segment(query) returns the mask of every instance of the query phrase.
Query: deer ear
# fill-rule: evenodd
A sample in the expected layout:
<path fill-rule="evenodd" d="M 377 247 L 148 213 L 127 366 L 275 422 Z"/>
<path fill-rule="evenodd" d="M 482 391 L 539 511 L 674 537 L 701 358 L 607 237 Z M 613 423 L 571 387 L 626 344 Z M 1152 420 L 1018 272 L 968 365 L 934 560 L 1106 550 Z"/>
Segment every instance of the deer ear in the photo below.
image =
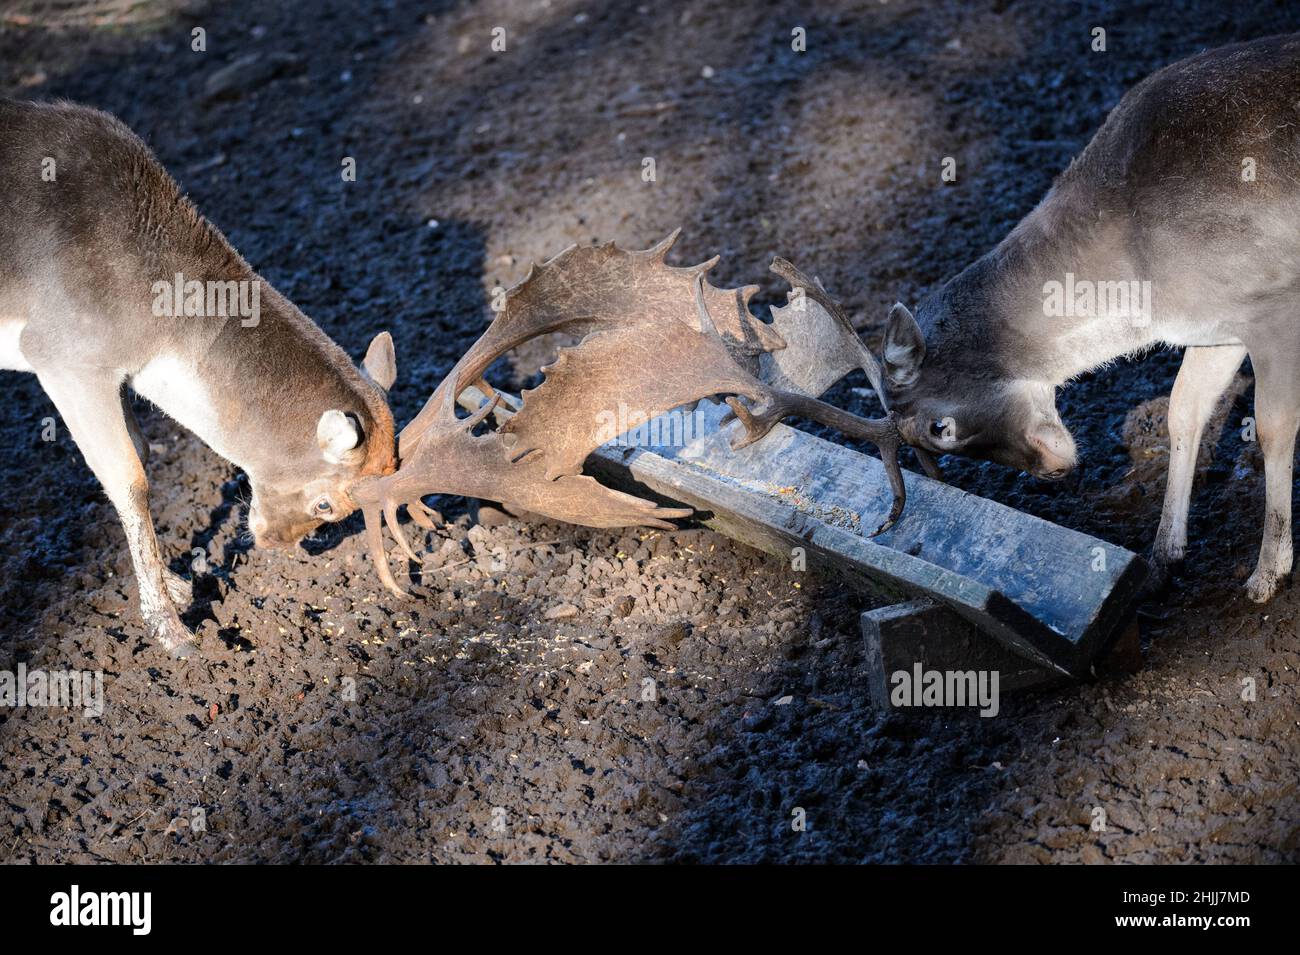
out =
<path fill-rule="evenodd" d="M 384 331 L 374 337 L 362 362 L 362 371 L 377 385 L 384 391 L 390 390 L 396 378 L 397 373 L 394 344 L 390 332 Z"/>
<path fill-rule="evenodd" d="M 332 464 L 343 463 L 348 453 L 358 447 L 361 441 L 360 428 L 352 417 L 337 409 L 332 409 L 324 412 L 319 420 L 317 428 L 317 441 L 326 461 Z"/>
<path fill-rule="evenodd" d="M 926 352 L 924 337 L 911 312 L 901 303 L 895 303 L 889 314 L 883 349 L 883 365 L 889 382 L 896 385 L 907 385 L 913 382 L 917 377 Z"/>

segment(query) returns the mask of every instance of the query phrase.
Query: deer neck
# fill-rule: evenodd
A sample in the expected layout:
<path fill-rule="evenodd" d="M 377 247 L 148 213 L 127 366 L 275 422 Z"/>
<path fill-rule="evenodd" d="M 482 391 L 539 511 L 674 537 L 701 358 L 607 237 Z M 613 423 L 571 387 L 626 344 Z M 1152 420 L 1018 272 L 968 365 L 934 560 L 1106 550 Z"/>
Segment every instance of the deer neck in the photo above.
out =
<path fill-rule="evenodd" d="M 333 407 L 356 415 L 367 431 L 390 420 L 385 402 L 361 375 L 345 353 L 291 303 L 263 281 L 260 294 L 260 314 L 255 322 L 248 319 L 175 318 L 172 333 L 149 361 L 133 376 L 132 387 L 205 442 L 210 448 L 254 477 L 277 471 L 285 462 L 311 460 L 319 453 L 315 443 L 316 424 L 322 414 Z"/>
<path fill-rule="evenodd" d="M 949 334 L 966 343 L 983 342 L 1006 377 L 1036 381 L 1055 386 L 1112 361 L 1150 346 L 1154 341 L 1150 287 L 1129 255 L 1122 217 L 1112 217 L 1074 201 L 1068 195 L 1055 190 L 993 250 L 951 281 L 942 293 Z"/>

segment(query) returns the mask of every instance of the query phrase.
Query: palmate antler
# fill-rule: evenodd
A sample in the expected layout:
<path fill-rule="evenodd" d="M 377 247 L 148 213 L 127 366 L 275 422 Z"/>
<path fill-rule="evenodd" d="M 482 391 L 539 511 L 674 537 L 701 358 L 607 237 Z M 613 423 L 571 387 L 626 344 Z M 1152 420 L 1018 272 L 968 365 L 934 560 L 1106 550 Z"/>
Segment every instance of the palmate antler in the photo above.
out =
<path fill-rule="evenodd" d="M 737 438 L 738 446 L 758 440 L 781 418 L 795 413 L 871 441 L 879 446 L 896 498 L 886 528 L 901 512 L 905 494 L 897 462 L 898 432 L 891 417 L 870 422 L 813 399 L 770 388 L 741 364 L 757 365 L 757 356 L 785 345 L 774 329 L 751 316 L 747 305 L 756 288 L 720 290 L 703 280 L 718 258 L 692 267 L 667 266 L 664 258 L 679 234 L 675 232 L 653 249 L 629 253 L 612 245 L 570 248 L 538 267 L 505 294 L 502 308 L 483 336 L 464 355 L 399 437 L 399 470 L 388 476 L 362 480 L 351 491 L 365 518 L 368 545 L 383 583 L 395 593 L 405 593 L 390 571 L 381 533 L 385 518 L 408 559 L 420 562 L 398 527 L 397 509 L 404 502 L 416 523 L 431 527 L 421 496 L 438 493 L 488 499 L 567 522 L 596 527 L 635 526 L 671 528 L 670 519 L 689 516 L 690 508 L 668 508 L 606 487 L 580 472 L 587 455 L 615 436 L 608 422 L 616 420 L 620 434 L 672 409 L 710 396 L 731 396 L 746 432 Z M 561 331 L 582 336 L 578 344 L 562 349 L 538 388 L 523 392 L 523 408 L 497 429 L 475 434 L 501 400 L 481 378 L 499 356 L 536 336 Z M 493 397 L 466 419 L 456 417 L 457 398 L 474 384 Z M 745 397 L 760 411 L 753 414 L 734 398 Z"/>

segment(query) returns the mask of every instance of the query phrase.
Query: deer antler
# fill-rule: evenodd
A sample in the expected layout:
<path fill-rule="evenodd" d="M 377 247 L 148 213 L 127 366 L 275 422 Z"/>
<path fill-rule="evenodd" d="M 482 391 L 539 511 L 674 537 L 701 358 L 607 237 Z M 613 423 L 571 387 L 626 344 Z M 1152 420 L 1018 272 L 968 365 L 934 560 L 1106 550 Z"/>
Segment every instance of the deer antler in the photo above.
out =
<path fill-rule="evenodd" d="M 891 509 L 885 520 L 870 536 L 876 536 L 892 527 L 902 513 L 906 499 L 906 491 L 897 457 L 901 439 L 892 413 L 881 419 L 865 419 L 814 398 L 788 391 L 772 391 L 760 410 L 751 411 L 733 396 L 725 399 L 747 433 L 732 442 L 733 449 L 740 449 L 761 439 L 777 424 L 789 417 L 797 416 L 827 425 L 851 437 L 869 441 L 879 449 L 893 495 Z"/>
<path fill-rule="evenodd" d="M 810 278 L 786 259 L 778 256 L 773 259 L 769 271 L 784 279 L 795 289 L 803 289 L 806 297 L 822 307 L 830 320 L 812 335 L 799 337 L 798 341 L 807 355 L 783 355 L 772 363 L 777 366 L 762 377 L 769 382 L 789 383 L 789 379 L 781 366 L 789 362 L 816 363 L 814 387 L 817 395 L 857 366 L 863 370 L 885 410 L 889 409 L 880 363 L 862 341 L 842 305 L 827 292 L 818 281 Z M 934 479 L 942 480 L 942 472 L 931 454 L 925 448 L 913 447 L 913 451 L 927 474 Z M 801 368 L 806 377 L 809 370 Z M 780 314 L 774 309 L 774 318 Z"/>
<path fill-rule="evenodd" d="M 896 460 L 899 436 L 891 418 L 869 422 L 823 403 L 772 390 L 744 367 L 761 354 L 786 344 L 773 328 L 751 316 L 747 305 L 756 287 L 721 291 L 703 280 L 717 258 L 693 267 L 668 266 L 664 259 L 679 233 L 675 232 L 653 249 L 629 253 L 614 246 L 572 247 L 542 265 L 506 293 L 501 310 L 481 338 L 464 355 L 399 437 L 399 469 L 393 474 L 357 482 L 351 494 L 365 515 L 367 541 L 382 581 L 394 593 L 405 594 L 388 567 L 381 531 L 386 519 L 407 558 L 420 561 L 398 529 L 397 508 L 404 502 L 417 523 L 427 526 L 427 513 L 419 499 L 429 493 L 446 493 L 493 500 L 568 522 L 597 527 L 637 525 L 669 528 L 669 519 L 689 516 L 690 508 L 668 508 L 606 487 L 580 473 L 586 457 L 600 445 L 676 407 L 713 396 L 739 396 L 767 409 L 756 417 L 745 411 L 743 444 L 759 439 L 776 423 L 773 413 L 802 414 L 878 443 L 897 497 L 889 524 L 902 509 L 903 487 Z M 582 336 L 576 345 L 562 349 L 539 387 L 524 392 L 522 407 L 495 430 L 475 433 L 502 400 L 481 380 L 484 372 L 500 355 L 537 336 L 559 331 Z M 491 397 L 466 419 L 456 417 L 457 398 L 473 384 Z"/>

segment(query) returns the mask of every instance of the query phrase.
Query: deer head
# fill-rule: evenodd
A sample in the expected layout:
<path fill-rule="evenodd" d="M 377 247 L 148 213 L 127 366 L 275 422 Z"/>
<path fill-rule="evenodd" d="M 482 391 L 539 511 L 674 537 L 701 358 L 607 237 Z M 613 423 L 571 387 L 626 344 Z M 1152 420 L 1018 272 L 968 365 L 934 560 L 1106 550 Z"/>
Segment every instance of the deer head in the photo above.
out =
<path fill-rule="evenodd" d="M 393 345 L 389 332 L 381 332 L 372 341 L 359 368 L 353 368 L 342 351 L 330 345 L 325 353 L 334 360 L 324 366 L 310 365 L 299 371 L 294 387 L 301 399 L 295 403 L 279 402 L 282 440 L 271 446 L 260 443 L 240 455 L 253 491 L 247 518 L 257 546 L 289 548 L 324 523 L 342 520 L 356 508 L 350 490 L 359 478 L 387 474 L 395 468 L 394 427 L 386 396 L 397 374 Z M 239 443 L 240 437 L 232 436 L 222 444 Z M 294 354 L 286 348 L 280 354 Z"/>
<path fill-rule="evenodd" d="M 606 487 L 580 472 L 587 455 L 611 438 L 606 424 L 612 412 L 628 430 L 679 406 L 714 396 L 727 396 L 744 429 L 732 442 L 738 447 L 760 439 L 782 418 L 795 414 L 826 423 L 879 445 L 896 495 L 889 524 L 903 508 L 903 485 L 897 462 L 898 436 L 892 420 L 867 421 L 806 396 L 774 389 L 756 377 L 757 356 L 786 344 L 774 330 L 751 315 L 747 305 L 757 287 L 721 291 L 703 280 L 718 258 L 692 267 L 669 266 L 664 259 L 678 232 L 649 250 L 629 253 L 612 245 L 572 247 L 539 267 L 506 293 L 499 313 L 481 338 L 464 355 L 398 437 L 399 468 L 391 475 L 358 481 L 351 493 L 364 512 L 368 544 L 383 583 L 394 593 L 405 594 L 389 568 L 381 534 L 385 518 L 407 558 L 420 561 L 398 528 L 397 509 L 404 503 L 415 522 L 431 527 L 421 496 L 442 492 L 493 500 L 567 522 L 597 527 L 640 526 L 671 528 L 670 520 L 690 515 L 690 508 L 668 508 Z M 492 430 L 489 418 L 501 399 L 481 377 L 498 357 L 532 338 L 557 331 L 579 336 L 578 344 L 562 349 L 539 387 L 524 392 L 519 412 Z M 472 385 L 491 397 L 467 418 L 457 417 L 457 399 Z"/>
<path fill-rule="evenodd" d="M 982 347 L 975 346 L 976 336 L 964 330 L 954 333 L 954 321 L 943 322 L 943 296 L 934 296 L 923 305 L 922 319 L 935 330 L 929 343 L 919 323 L 902 303 L 894 305 L 889 316 L 883 351 L 886 390 L 899 417 L 900 430 L 909 444 L 941 454 L 953 454 L 989 460 L 1050 480 L 1061 479 L 1073 469 L 1077 459 L 1075 443 L 1056 410 L 1054 385 L 1007 370 L 1001 358 L 1010 350 L 1030 351 L 1033 344 L 1024 340 L 1010 347 L 995 339 L 993 328 L 983 328 Z"/>

